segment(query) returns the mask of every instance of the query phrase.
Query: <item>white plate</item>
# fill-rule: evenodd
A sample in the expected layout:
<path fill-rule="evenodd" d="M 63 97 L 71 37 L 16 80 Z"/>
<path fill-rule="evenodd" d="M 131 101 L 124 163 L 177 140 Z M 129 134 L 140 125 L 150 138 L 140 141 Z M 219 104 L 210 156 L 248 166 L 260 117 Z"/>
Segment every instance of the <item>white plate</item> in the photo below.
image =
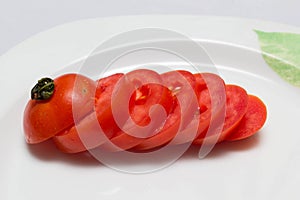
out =
<path fill-rule="evenodd" d="M 300 90 L 284 81 L 266 64 L 261 55 L 257 37 L 253 29 L 268 31 L 300 33 L 300 28 L 275 23 L 231 18 L 180 16 L 132 16 L 101 19 L 84 20 L 63 25 L 41 33 L 25 41 L 12 49 L 0 58 L 0 88 L 2 92 L 0 109 L 1 129 L 0 153 L 2 161 L 0 167 L 0 184 L 1 190 L 0 199 L 52 199 L 56 198 L 81 199 L 130 199 L 134 198 L 147 199 L 165 198 L 176 199 L 299 199 L 298 188 L 300 181 L 298 170 L 300 166 L 300 138 L 298 124 L 300 117 Z M 268 120 L 258 135 L 240 142 L 218 144 L 206 158 L 201 160 L 197 159 L 197 149 L 192 149 L 172 165 L 157 172 L 137 175 L 115 171 L 101 164 L 86 154 L 66 155 L 59 152 L 51 142 L 30 146 L 25 144 L 22 129 L 22 113 L 29 96 L 28 91 L 39 77 L 70 71 L 98 45 L 115 35 L 136 29 L 150 27 L 172 30 L 187 36 L 202 44 L 216 65 L 219 72 L 227 83 L 236 83 L 246 88 L 248 92 L 257 95 L 266 103 L 268 110 Z"/>

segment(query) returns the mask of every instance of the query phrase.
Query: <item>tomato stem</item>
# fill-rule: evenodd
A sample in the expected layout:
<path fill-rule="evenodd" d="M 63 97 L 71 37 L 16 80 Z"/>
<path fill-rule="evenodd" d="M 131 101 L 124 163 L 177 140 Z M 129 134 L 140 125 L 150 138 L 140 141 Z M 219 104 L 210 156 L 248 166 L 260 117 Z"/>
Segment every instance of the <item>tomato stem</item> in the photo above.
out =
<path fill-rule="evenodd" d="M 50 78 L 43 78 L 37 81 L 39 82 L 32 88 L 31 93 L 31 99 L 36 100 L 46 100 L 50 98 L 53 94 L 54 90 L 54 81 Z"/>

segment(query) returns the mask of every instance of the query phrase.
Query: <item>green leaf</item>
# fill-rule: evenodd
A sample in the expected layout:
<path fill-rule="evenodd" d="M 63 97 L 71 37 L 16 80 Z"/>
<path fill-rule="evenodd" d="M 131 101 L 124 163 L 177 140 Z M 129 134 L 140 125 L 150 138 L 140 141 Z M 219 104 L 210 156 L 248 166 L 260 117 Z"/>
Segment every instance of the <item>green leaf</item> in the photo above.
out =
<path fill-rule="evenodd" d="M 258 36 L 262 52 L 263 52 L 263 57 L 267 64 L 281 77 L 285 80 L 294 85 L 300 88 L 300 34 L 289 33 L 273 32 L 266 32 L 255 30 Z"/>

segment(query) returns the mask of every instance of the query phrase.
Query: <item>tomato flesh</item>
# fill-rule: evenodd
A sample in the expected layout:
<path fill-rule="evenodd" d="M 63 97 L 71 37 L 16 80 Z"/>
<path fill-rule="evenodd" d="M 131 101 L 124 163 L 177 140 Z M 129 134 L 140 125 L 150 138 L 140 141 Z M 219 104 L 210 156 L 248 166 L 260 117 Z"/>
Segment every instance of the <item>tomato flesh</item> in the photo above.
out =
<path fill-rule="evenodd" d="M 173 71 L 165 73 L 161 75 L 165 85 L 169 87 L 177 99 L 174 110 L 168 117 L 164 126 L 162 130 L 155 135 L 141 142 L 141 143 L 134 147 L 134 151 L 142 151 L 152 149 L 163 145 L 171 141 L 176 135 L 180 130 L 178 129 L 183 129 L 192 119 L 194 113 L 197 109 L 197 99 L 194 93 L 195 84 L 195 77 L 189 72 L 181 70 L 177 71 Z"/>
<path fill-rule="evenodd" d="M 74 125 L 69 129 L 54 136 L 53 140 L 57 148 L 61 151 L 65 153 L 77 153 L 85 151 L 89 149 L 91 149 L 99 145 L 104 141 L 103 137 L 99 137 L 99 125 L 95 114 L 94 112 L 82 119 L 78 124 Z"/>
<path fill-rule="evenodd" d="M 249 137 L 253 135 L 259 131 L 265 123 L 267 115 L 267 110 L 265 104 L 257 97 L 249 94 L 248 99 L 248 106 L 247 111 L 242 119 L 238 125 L 225 139 L 225 140 L 230 141 L 234 141 L 244 139 Z"/>
<path fill-rule="evenodd" d="M 128 105 L 124 100 L 123 96 L 127 96 L 129 94 L 126 94 L 127 83 L 124 84 L 126 86 L 120 85 L 120 89 L 124 95 L 120 97 L 119 100 L 119 105 L 115 105 L 119 108 L 120 113 L 126 113 L 126 109 L 129 105 L 130 118 L 134 121 L 135 125 L 144 126 L 148 125 L 151 121 L 149 115 L 150 109 L 153 105 L 158 104 L 163 107 L 167 115 L 173 107 L 173 99 L 170 90 L 162 85 L 162 80 L 159 74 L 153 71 L 147 70 L 137 70 L 125 75 L 129 81 L 129 85 L 132 84 L 135 88 L 134 93 L 130 96 Z M 138 145 L 141 141 L 145 140 L 145 135 L 150 134 L 156 129 L 163 124 L 164 120 L 159 120 L 153 122 L 152 126 L 144 132 L 140 133 L 133 124 L 126 125 L 111 138 L 110 142 L 107 142 L 100 147 L 106 150 L 115 151 L 126 150 Z M 152 110 L 152 117 L 155 119 L 161 117 L 156 115 L 160 112 L 157 112 L 156 113 L 156 109 Z M 135 133 L 137 135 L 132 135 L 131 133 Z M 124 118 L 124 122 L 127 118 Z"/>
<path fill-rule="evenodd" d="M 248 96 L 246 91 L 242 88 L 238 86 L 234 85 L 226 85 L 226 107 L 225 120 L 223 126 L 223 128 L 220 134 L 221 135 L 215 135 L 213 131 L 211 135 L 207 135 L 205 132 L 193 141 L 193 144 L 201 145 L 204 141 L 204 139 L 208 142 L 205 144 L 209 144 L 214 141 L 219 142 L 223 141 L 230 133 L 239 123 L 245 114 L 247 110 L 248 102 Z M 218 137 L 217 139 L 216 141 L 216 137 Z"/>
<path fill-rule="evenodd" d="M 124 77 L 124 74 L 120 73 L 118 73 L 105 78 L 103 78 L 98 81 L 97 90 L 95 98 L 95 109 L 97 117 L 99 124 L 104 132 L 109 138 L 116 133 L 116 132 L 120 130 L 119 126 L 118 126 L 113 117 L 112 108 L 112 100 L 113 102 L 112 95 L 114 90 L 119 80 Z"/>
<path fill-rule="evenodd" d="M 172 144 L 180 144 L 187 143 L 192 141 L 200 135 L 205 133 L 212 120 L 217 118 L 221 114 L 224 109 L 225 101 L 225 85 L 223 80 L 218 76 L 214 74 L 209 73 L 194 74 L 196 82 L 195 90 L 195 94 L 197 94 L 198 100 L 198 109 L 193 118 L 187 126 L 183 129 L 175 140 L 172 141 Z M 196 135 L 194 130 L 197 129 Z"/>
<path fill-rule="evenodd" d="M 106 149 L 104 150 L 115 151 L 126 150 L 131 148 L 139 144 L 143 141 L 145 140 L 144 133 L 140 136 L 142 137 L 137 137 L 127 133 L 127 132 L 122 130 L 113 136 L 110 141 L 113 144 L 107 143 L 106 143 L 100 147 Z M 166 88 L 163 89 L 161 96 L 162 94 L 163 98 L 159 98 L 157 99 L 160 105 L 163 106 L 164 109 L 169 115 L 172 108 L 173 102 L 172 96 L 170 91 Z M 147 113 L 142 112 L 138 112 L 138 109 L 135 109 L 136 114 L 134 118 L 145 119 L 138 122 L 136 123 L 139 125 L 145 125 L 149 124 L 144 122 L 148 122 L 149 117 Z M 162 126 L 164 122 L 155 125 L 155 123 L 151 129 L 150 127 L 149 134 L 150 134 L 156 129 Z M 127 129 L 127 131 L 130 131 L 135 132 L 133 127 L 132 129 Z M 156 91 L 151 91 L 157 93 L 160 93 Z M 152 114 L 153 119 L 155 117 L 155 113 L 154 116 Z M 144 110 L 149 110 L 149 107 Z M 136 115 L 139 115 L 138 118 Z M 151 86 L 150 89 L 151 90 Z"/>

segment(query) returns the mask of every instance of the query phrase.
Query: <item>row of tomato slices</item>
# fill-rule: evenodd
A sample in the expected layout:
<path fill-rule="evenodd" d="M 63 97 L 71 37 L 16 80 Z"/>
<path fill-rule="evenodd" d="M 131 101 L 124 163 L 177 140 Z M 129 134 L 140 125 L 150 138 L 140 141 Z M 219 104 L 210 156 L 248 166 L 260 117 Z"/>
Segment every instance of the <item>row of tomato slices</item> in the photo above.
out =
<path fill-rule="evenodd" d="M 85 76 L 77 74 L 65 74 L 54 79 L 55 88 L 53 96 L 47 100 L 30 100 L 25 108 L 24 117 L 24 130 L 27 142 L 31 144 L 42 142 L 49 139 L 53 140 L 59 150 L 68 153 L 76 153 L 95 148 L 102 148 L 108 151 L 121 151 L 125 150 L 137 152 L 151 151 L 166 145 L 192 144 L 197 145 L 211 145 L 224 141 L 233 141 L 248 138 L 257 132 L 265 124 L 267 113 L 265 104 L 256 96 L 247 94 L 246 90 L 239 86 L 226 84 L 220 76 L 212 73 L 199 73 L 193 74 L 187 71 L 181 70 L 170 71 L 160 74 L 154 71 L 146 69 L 138 69 L 125 74 L 119 73 L 94 81 Z"/>

